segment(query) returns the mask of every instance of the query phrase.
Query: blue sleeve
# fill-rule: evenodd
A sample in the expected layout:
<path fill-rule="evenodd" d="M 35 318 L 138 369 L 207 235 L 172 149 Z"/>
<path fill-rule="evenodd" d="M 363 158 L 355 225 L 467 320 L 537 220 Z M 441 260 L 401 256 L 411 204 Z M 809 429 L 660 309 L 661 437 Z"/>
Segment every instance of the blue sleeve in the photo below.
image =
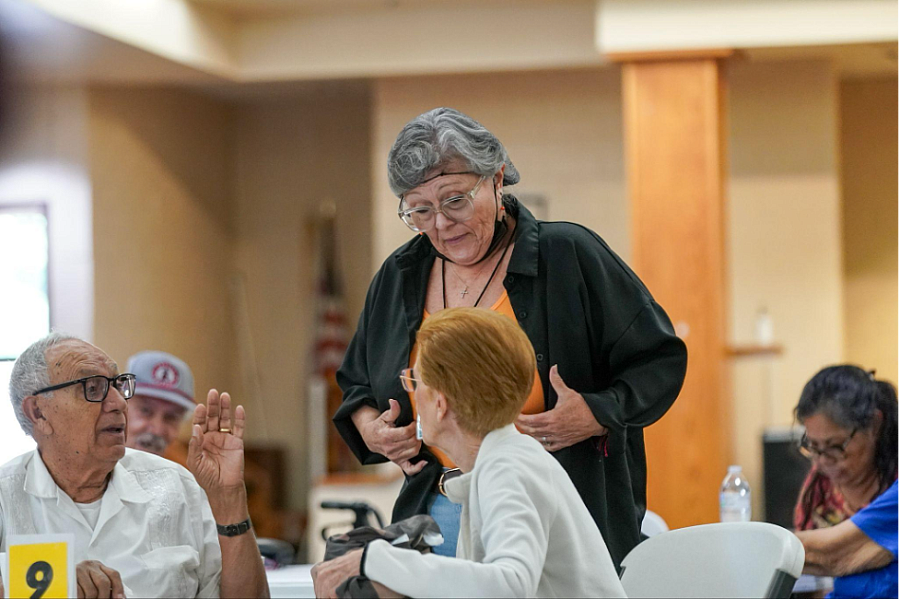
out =
<path fill-rule="evenodd" d="M 853 516 L 851 520 L 854 524 L 876 543 L 885 549 L 891 552 L 896 560 L 898 555 L 898 484 L 896 480 L 891 487 L 872 502 Z"/>

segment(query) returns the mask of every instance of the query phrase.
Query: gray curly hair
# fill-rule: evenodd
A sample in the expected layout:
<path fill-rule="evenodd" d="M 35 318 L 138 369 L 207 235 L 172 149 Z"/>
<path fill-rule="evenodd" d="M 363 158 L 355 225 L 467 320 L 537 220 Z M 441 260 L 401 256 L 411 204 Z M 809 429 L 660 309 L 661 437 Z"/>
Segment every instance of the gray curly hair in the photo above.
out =
<path fill-rule="evenodd" d="M 503 185 L 514 185 L 521 178 L 501 142 L 486 128 L 470 117 L 452 108 L 440 107 L 419 115 L 407 123 L 399 133 L 389 153 L 388 160 L 388 179 L 392 192 L 399 197 L 422 183 L 426 178 L 427 174 L 459 158 L 466 163 L 470 171 L 490 178 L 505 164 Z"/>
<path fill-rule="evenodd" d="M 23 406 L 24 399 L 32 394 L 37 390 L 50 386 L 50 378 L 46 356 L 46 350 L 62 342 L 69 340 L 82 341 L 77 337 L 54 331 L 31 345 L 23 351 L 14 364 L 10 377 L 9 388 L 9 394 L 16 418 L 24 432 L 29 435 L 33 435 L 33 424 L 24 413 Z M 52 392 L 48 392 L 47 396 L 52 398 Z"/>

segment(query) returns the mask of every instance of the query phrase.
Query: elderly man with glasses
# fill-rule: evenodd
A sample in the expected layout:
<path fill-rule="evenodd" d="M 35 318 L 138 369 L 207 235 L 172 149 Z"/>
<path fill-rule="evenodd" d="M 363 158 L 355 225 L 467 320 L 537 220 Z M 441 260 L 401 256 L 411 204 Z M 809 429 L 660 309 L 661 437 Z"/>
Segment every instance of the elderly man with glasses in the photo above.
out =
<path fill-rule="evenodd" d="M 199 405 L 194 414 L 187 469 L 157 456 L 125 448 L 127 401 L 135 392 L 135 375 L 118 372 L 117 364 L 100 349 L 79 339 L 54 333 L 29 346 L 16 361 L 10 381 L 10 397 L 21 427 L 36 440 L 37 450 L 18 457 L 0 467 L 0 551 L 5 551 L 10 535 L 73 533 L 79 597 L 244 597 L 269 595 L 264 571 L 249 519 L 243 477 L 244 409 L 239 406 L 232 411 L 228 394 L 210 390 L 207 405 Z"/>

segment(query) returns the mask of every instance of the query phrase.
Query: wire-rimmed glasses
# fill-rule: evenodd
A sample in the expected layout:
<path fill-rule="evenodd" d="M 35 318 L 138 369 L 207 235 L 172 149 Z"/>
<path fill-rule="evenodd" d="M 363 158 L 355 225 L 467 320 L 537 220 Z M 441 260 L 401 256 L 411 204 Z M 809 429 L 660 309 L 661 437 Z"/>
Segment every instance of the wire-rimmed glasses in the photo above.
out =
<path fill-rule="evenodd" d="M 820 449 L 812 444 L 805 432 L 798 443 L 798 448 L 801 454 L 812 461 L 821 456 L 827 458 L 832 461 L 840 461 L 846 457 L 846 448 L 852 440 L 858 429 L 854 429 L 844 442 L 837 444 L 832 444 Z"/>
<path fill-rule="evenodd" d="M 414 368 L 407 368 L 402 370 L 399 376 L 404 390 L 410 393 L 416 392 L 418 385 L 421 381 L 413 376 L 414 372 Z"/>
<path fill-rule="evenodd" d="M 482 175 L 473 188 L 466 194 L 452 196 L 442 201 L 437 208 L 429 205 L 410 207 L 406 204 L 405 198 L 401 199 L 398 215 L 405 224 L 414 232 L 426 232 L 435 227 L 437 213 L 441 213 L 449 220 L 455 223 L 460 223 L 469 220 L 474 214 L 474 197 L 480 187 L 487 177 Z M 474 173 L 447 173 L 451 174 L 476 174 Z"/>
<path fill-rule="evenodd" d="M 130 373 L 124 373 L 113 377 L 108 377 L 101 375 L 94 375 L 48 387 L 35 391 L 33 395 L 39 394 L 60 389 L 80 383 L 83 387 L 84 397 L 86 401 L 94 403 L 102 402 L 107 396 L 112 383 L 125 400 L 129 399 L 134 395 L 136 376 Z"/>

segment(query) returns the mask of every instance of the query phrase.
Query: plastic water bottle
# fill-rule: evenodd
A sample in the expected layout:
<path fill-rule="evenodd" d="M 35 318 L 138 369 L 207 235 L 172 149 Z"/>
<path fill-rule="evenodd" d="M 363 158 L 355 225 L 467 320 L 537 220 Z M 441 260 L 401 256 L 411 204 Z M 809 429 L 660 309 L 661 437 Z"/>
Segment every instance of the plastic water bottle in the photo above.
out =
<path fill-rule="evenodd" d="M 751 518 L 751 489 L 740 465 L 733 465 L 728 467 L 728 473 L 723 481 L 720 492 L 720 522 L 749 522 Z"/>

